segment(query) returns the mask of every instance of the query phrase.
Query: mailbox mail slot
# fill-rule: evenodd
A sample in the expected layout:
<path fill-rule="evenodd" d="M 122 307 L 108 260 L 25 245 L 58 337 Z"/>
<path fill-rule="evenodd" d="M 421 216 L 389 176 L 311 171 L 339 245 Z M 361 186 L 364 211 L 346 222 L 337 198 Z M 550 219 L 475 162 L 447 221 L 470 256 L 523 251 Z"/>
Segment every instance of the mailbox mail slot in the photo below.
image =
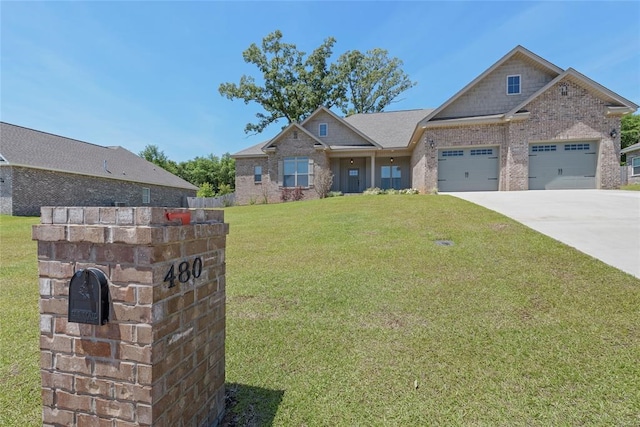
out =
<path fill-rule="evenodd" d="M 85 269 L 77 271 L 72 278 L 69 285 L 69 296 L 68 319 L 69 322 L 103 325 L 108 321 L 109 313 L 109 301 L 108 282 L 106 277 L 101 270 L 94 268 Z"/>

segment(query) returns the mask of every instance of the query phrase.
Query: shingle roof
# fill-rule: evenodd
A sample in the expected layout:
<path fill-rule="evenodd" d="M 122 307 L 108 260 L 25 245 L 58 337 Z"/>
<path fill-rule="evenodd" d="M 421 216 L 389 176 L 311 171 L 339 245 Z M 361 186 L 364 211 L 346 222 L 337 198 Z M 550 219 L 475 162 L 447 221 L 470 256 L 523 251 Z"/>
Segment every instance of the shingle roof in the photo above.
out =
<path fill-rule="evenodd" d="M 379 144 L 384 148 L 406 147 L 409 143 L 413 132 L 418 123 L 433 111 L 433 109 L 417 109 L 411 110 L 389 112 L 358 114 L 346 117 L 344 120 Z"/>
<path fill-rule="evenodd" d="M 5 164 L 71 173 L 127 181 L 171 187 L 189 189 L 197 189 L 197 187 L 154 164 L 119 146 L 105 147 L 27 128 L 0 121 L 0 164 Z"/>
<path fill-rule="evenodd" d="M 232 157 L 251 157 L 262 156 L 266 157 L 267 155 L 262 149 L 268 141 L 262 141 L 262 142 L 233 154 Z"/>

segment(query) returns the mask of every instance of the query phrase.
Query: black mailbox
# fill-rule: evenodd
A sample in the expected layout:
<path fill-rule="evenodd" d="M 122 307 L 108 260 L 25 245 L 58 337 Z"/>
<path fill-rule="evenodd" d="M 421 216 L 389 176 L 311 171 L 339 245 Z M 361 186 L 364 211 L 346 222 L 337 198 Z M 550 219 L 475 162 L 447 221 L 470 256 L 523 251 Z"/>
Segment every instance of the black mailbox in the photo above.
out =
<path fill-rule="evenodd" d="M 69 285 L 69 296 L 68 319 L 69 322 L 103 325 L 108 321 L 109 315 L 109 301 L 108 282 L 106 277 L 101 270 L 94 268 L 85 269 L 77 271 L 72 278 Z"/>

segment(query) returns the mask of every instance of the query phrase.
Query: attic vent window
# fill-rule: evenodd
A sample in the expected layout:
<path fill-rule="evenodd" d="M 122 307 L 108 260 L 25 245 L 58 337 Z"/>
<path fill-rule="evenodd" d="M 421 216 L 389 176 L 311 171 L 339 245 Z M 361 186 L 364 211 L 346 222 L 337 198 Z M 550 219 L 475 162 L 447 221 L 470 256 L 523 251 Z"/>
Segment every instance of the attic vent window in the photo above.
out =
<path fill-rule="evenodd" d="M 328 124 L 326 123 L 320 123 L 319 126 L 319 136 L 322 137 L 326 137 L 328 133 Z"/>
<path fill-rule="evenodd" d="M 516 95 L 521 93 L 521 76 L 519 75 L 509 75 L 511 76 L 507 76 L 507 94 L 510 95 Z"/>
<path fill-rule="evenodd" d="M 566 84 L 562 84 L 561 86 L 560 84 L 560 92 L 561 96 L 567 96 L 568 94 L 568 86 Z"/>
<path fill-rule="evenodd" d="M 293 134 L 293 139 L 296 140 L 298 139 L 298 131 L 295 131 L 294 129 Z"/>

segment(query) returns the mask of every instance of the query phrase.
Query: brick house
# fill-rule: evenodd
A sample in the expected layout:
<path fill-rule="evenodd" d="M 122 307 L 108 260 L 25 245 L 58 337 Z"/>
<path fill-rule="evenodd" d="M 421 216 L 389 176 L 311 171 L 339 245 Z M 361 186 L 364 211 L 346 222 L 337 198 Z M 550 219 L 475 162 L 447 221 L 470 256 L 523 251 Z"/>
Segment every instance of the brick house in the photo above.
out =
<path fill-rule="evenodd" d="M 626 154 L 626 161 L 627 183 L 630 184 L 640 184 L 640 142 L 630 146 L 626 148 L 621 151 L 622 154 Z"/>
<path fill-rule="evenodd" d="M 2 122 L 0 126 L 0 214 L 39 216 L 41 206 L 154 206 L 177 207 L 186 206 L 186 197 L 195 197 L 197 187 L 121 147 L 104 147 L 22 127 Z"/>
<path fill-rule="evenodd" d="M 432 191 L 505 191 L 539 189 L 582 188 L 614 189 L 620 185 L 619 161 L 620 155 L 620 117 L 635 111 L 638 106 L 572 69 L 563 70 L 522 47 L 517 46 L 438 108 L 356 115 L 341 118 L 325 107 L 319 108 L 301 123 L 293 123 L 272 139 L 241 151 L 233 155 L 236 160 L 236 199 L 238 203 L 278 201 L 284 188 L 302 187 L 305 199 L 318 197 L 313 188 L 313 177 L 321 170 L 330 170 L 333 175 L 333 192 L 358 193 L 370 187 L 391 188 L 415 188 L 424 193 Z"/>

